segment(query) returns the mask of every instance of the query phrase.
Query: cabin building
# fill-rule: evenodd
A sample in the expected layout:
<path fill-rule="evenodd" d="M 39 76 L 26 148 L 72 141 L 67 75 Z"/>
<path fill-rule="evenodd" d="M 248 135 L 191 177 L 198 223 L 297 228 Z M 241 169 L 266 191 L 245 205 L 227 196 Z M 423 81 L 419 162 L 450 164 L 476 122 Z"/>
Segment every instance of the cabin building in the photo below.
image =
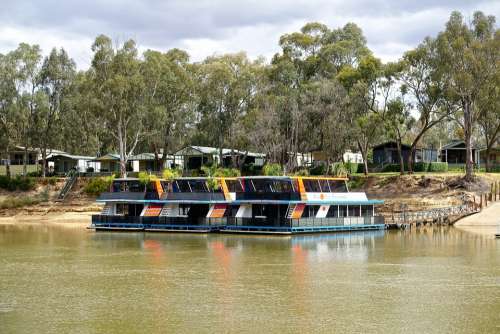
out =
<path fill-rule="evenodd" d="M 466 164 L 466 146 L 464 140 L 453 140 L 453 141 L 445 145 L 441 148 L 441 162 L 447 162 L 449 166 L 461 166 Z M 475 165 L 479 162 L 480 149 L 476 146 L 472 146 L 472 160 Z"/>
<path fill-rule="evenodd" d="M 376 164 L 399 164 L 399 155 L 397 145 L 397 143 L 393 141 L 389 141 L 378 145 L 373 147 L 373 162 Z M 413 155 L 413 162 L 438 162 L 438 151 L 433 148 L 429 148 L 417 147 Z M 407 166 L 410 155 L 411 149 L 411 145 L 403 144 L 402 143 L 401 148 L 403 159 L 404 164 Z"/>
<path fill-rule="evenodd" d="M 200 170 L 203 165 L 215 165 L 219 164 L 220 156 L 220 152 L 218 148 L 201 146 L 187 146 L 173 154 L 175 161 L 181 161 L 182 163 L 183 170 Z M 241 159 L 244 159 L 244 164 L 248 165 L 252 164 L 256 166 L 263 166 L 265 159 L 265 154 L 239 150 L 223 148 L 222 153 L 223 165 L 226 167 L 231 167 L 233 159 L 237 159 L 236 163 L 239 164 Z"/>
<path fill-rule="evenodd" d="M 50 171 L 56 174 L 66 174 L 71 170 L 75 170 L 79 172 L 100 172 L 100 162 L 94 160 L 94 157 L 88 156 L 73 155 L 66 153 L 57 153 L 55 154 L 51 154 L 47 159 L 47 163 Z"/>

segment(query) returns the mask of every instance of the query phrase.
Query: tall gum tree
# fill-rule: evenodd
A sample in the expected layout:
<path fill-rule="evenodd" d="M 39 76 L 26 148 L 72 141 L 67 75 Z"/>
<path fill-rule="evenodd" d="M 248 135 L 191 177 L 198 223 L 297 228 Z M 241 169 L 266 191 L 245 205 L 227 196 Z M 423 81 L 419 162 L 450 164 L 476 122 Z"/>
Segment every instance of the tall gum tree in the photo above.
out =
<path fill-rule="evenodd" d="M 414 125 L 414 131 L 415 135 L 412 140 L 408 160 L 408 172 L 413 174 L 414 164 L 414 159 L 417 146 L 428 131 L 438 124 L 448 119 L 453 112 L 453 108 L 448 104 L 444 98 L 444 81 L 437 65 L 436 52 L 436 40 L 427 37 L 418 47 L 405 53 L 401 62 L 402 70 L 397 77 L 406 88 L 407 94 L 412 101 L 418 113 L 417 119 Z"/>
<path fill-rule="evenodd" d="M 453 12 L 446 24 L 446 29 L 437 36 L 437 50 L 440 70 L 444 77 L 446 98 L 458 107 L 459 111 L 453 116 L 463 129 L 466 148 L 466 164 L 465 179 L 469 181 L 473 180 L 472 136 L 480 114 L 477 104 L 481 88 L 485 84 L 489 84 L 493 70 L 493 65 L 488 56 L 487 43 L 495 36 L 495 19 L 491 16 L 486 16 L 481 12 L 475 12 L 471 24 L 467 24 L 459 12 Z"/>
<path fill-rule="evenodd" d="M 95 94 L 99 98 L 97 107 L 100 112 L 100 118 L 116 141 L 120 159 L 120 177 L 127 177 L 127 164 L 144 132 L 143 124 L 144 112 L 144 83 L 135 42 L 131 40 L 126 41 L 120 48 L 115 50 L 112 45 L 111 39 L 103 35 L 99 35 L 92 46 L 94 54 L 91 69 L 93 73 Z"/>
<path fill-rule="evenodd" d="M 48 57 L 46 57 L 42 66 L 40 73 L 40 83 L 41 89 L 46 95 L 47 106 L 36 124 L 40 135 L 39 140 L 42 162 L 42 176 L 45 177 L 47 172 L 47 151 L 58 143 L 59 135 L 62 131 L 61 126 L 61 122 L 62 114 L 68 111 L 67 97 L 76 73 L 75 70 L 76 66 L 74 61 L 68 55 L 64 49 L 53 49 Z"/>

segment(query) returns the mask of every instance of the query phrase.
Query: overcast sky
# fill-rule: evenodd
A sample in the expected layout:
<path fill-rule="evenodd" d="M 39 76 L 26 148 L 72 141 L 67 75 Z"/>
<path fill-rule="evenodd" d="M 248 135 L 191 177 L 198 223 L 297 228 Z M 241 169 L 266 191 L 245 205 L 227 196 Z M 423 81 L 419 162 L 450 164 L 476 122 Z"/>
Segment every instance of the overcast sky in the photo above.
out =
<path fill-rule="evenodd" d="M 175 47 L 187 50 L 195 62 L 209 55 L 241 51 L 246 51 L 251 58 L 261 55 L 269 59 L 279 50 L 278 39 L 283 34 L 299 30 L 306 22 L 319 21 L 334 29 L 348 22 L 354 22 L 362 28 L 370 47 L 378 57 L 385 61 L 398 59 L 404 51 L 417 45 L 425 36 L 434 35 L 442 29 L 452 10 L 459 10 L 469 19 L 475 10 L 481 10 L 489 15 L 495 15 L 500 21 L 500 0 L 419 0 L 415 1 L 397 0 L 234 0 L 100 0 L 73 1 L 43 0 L 1 0 L 0 17 L 0 54 L 14 49 L 20 42 L 39 44 L 46 54 L 53 47 L 64 47 L 75 60 L 81 70 L 88 67 L 92 56 L 90 46 L 97 35 L 103 33 L 118 42 L 131 38 L 135 39 L 141 50 L 149 48 L 163 50 Z"/>

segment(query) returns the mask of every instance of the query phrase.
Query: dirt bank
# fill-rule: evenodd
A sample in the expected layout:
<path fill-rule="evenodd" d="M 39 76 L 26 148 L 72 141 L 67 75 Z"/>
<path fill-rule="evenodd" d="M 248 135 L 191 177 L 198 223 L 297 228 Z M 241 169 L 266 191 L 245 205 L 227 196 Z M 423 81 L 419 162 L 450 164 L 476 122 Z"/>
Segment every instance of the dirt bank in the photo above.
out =
<path fill-rule="evenodd" d="M 60 179 L 55 182 L 50 183 L 42 182 L 38 183 L 36 189 L 27 192 L 15 191 L 17 192 L 0 191 L 0 203 L 6 200 L 21 199 L 28 197 L 41 199 L 43 196 L 45 200 L 39 200 L 37 204 L 11 208 L 0 208 L 0 222 L 8 223 L 14 221 L 41 221 L 50 220 L 57 221 L 61 219 L 69 221 L 75 221 L 84 219 L 88 220 L 93 213 L 97 213 L 101 211 L 102 205 L 95 202 L 95 197 L 89 196 L 83 192 L 83 188 L 85 181 L 80 180 L 73 188 L 64 201 L 55 201 L 64 184 L 65 179 Z"/>
<path fill-rule="evenodd" d="M 389 176 L 379 175 L 356 179 L 351 182 L 353 186 L 350 191 L 364 191 L 370 199 L 381 199 L 385 201 L 385 204 L 379 208 L 379 212 L 384 213 L 401 210 L 402 205 L 406 205 L 406 210 L 411 211 L 425 210 L 431 208 L 444 207 L 462 204 L 463 200 L 470 201 L 474 200 L 479 201 L 480 194 L 488 192 L 492 182 L 500 181 L 500 175 L 494 174 L 483 174 L 477 177 L 475 181 L 471 183 L 464 182 L 460 175 L 440 174 L 432 174 L 428 175 L 406 175 L 402 176 L 396 175 Z"/>

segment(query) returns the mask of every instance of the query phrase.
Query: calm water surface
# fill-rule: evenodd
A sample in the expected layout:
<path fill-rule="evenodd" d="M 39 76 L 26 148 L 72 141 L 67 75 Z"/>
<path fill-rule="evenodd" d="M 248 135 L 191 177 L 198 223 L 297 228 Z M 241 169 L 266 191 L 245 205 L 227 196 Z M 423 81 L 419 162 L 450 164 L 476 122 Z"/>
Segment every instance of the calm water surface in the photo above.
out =
<path fill-rule="evenodd" d="M 0 333 L 175 333 L 212 332 L 291 333 L 323 332 L 328 333 L 500 333 L 500 241 L 453 228 L 425 228 L 409 231 L 345 233 L 287 237 L 94 232 L 85 230 L 84 226 L 38 225 L 0 225 Z"/>

